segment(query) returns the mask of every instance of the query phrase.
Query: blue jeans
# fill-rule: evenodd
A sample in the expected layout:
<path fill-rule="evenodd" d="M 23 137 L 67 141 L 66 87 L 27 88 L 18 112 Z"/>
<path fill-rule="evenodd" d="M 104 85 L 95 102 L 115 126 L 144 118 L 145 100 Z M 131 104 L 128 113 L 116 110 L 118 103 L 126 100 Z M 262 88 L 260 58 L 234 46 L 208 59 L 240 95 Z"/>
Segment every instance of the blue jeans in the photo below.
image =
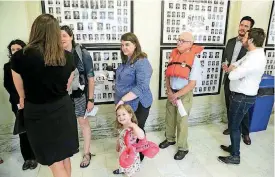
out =
<path fill-rule="evenodd" d="M 240 156 L 240 143 L 241 137 L 240 126 L 242 121 L 250 108 L 254 105 L 256 98 L 256 96 L 246 96 L 246 95 L 233 92 L 232 93 L 230 97 L 230 106 L 229 110 L 230 122 L 230 129 L 231 149 L 231 155 L 234 156 Z"/>

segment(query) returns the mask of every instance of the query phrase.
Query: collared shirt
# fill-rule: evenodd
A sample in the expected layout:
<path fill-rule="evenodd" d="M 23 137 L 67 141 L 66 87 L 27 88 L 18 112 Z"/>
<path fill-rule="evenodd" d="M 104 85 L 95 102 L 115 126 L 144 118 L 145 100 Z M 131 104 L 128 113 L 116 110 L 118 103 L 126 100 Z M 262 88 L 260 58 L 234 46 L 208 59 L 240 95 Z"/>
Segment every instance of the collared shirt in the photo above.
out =
<path fill-rule="evenodd" d="M 153 100 L 152 95 L 150 88 L 150 81 L 152 74 L 152 68 L 150 63 L 148 59 L 144 58 L 145 59 L 138 59 L 135 63 L 131 64 L 129 60 L 126 64 L 122 64 L 117 68 L 116 72 L 115 93 L 115 104 L 117 104 L 121 98 L 125 95 L 130 92 L 132 92 L 138 97 L 135 99 L 125 103 L 130 105 L 134 111 L 136 111 L 138 106 L 139 101 L 141 103 L 143 107 L 147 108 L 151 105 Z"/>
<path fill-rule="evenodd" d="M 248 51 L 246 55 L 241 59 L 234 63 L 232 64 L 237 67 L 237 68 L 232 71 L 229 73 L 230 85 L 230 90 L 234 92 L 241 93 L 249 96 L 253 96 L 257 95 L 262 76 L 264 73 L 266 64 L 266 60 L 265 53 L 263 49 L 264 48 L 257 48 L 257 49 L 250 51 Z"/>
<path fill-rule="evenodd" d="M 232 57 L 231 64 L 235 62 L 236 62 L 237 59 L 239 54 L 242 47 L 242 43 L 240 39 L 237 37 L 236 42 L 233 53 Z"/>
<path fill-rule="evenodd" d="M 187 85 L 189 81 L 190 80 L 194 80 L 197 81 L 201 80 L 202 76 L 202 70 L 201 65 L 199 59 L 195 58 L 194 63 L 193 63 L 191 71 L 189 75 L 189 80 L 177 77 L 170 77 L 170 84 L 171 88 L 175 90 L 179 90 L 186 86 Z"/>

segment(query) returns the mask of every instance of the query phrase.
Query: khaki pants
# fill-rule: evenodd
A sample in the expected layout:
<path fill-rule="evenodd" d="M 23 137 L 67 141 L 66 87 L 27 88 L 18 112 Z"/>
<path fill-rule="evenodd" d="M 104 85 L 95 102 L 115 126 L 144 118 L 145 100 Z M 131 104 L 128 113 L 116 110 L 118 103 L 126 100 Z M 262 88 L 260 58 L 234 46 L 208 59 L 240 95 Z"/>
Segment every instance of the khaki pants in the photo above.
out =
<path fill-rule="evenodd" d="M 191 90 L 190 92 L 180 98 L 186 111 L 188 115 L 183 117 L 180 116 L 177 106 L 175 106 L 168 100 L 167 99 L 166 108 L 166 138 L 168 142 L 175 142 L 175 138 L 176 138 L 175 134 L 177 129 L 177 140 L 178 150 L 182 150 L 184 151 L 188 150 L 188 145 L 187 141 L 188 135 L 188 116 L 189 116 L 192 105 L 193 94 Z"/>

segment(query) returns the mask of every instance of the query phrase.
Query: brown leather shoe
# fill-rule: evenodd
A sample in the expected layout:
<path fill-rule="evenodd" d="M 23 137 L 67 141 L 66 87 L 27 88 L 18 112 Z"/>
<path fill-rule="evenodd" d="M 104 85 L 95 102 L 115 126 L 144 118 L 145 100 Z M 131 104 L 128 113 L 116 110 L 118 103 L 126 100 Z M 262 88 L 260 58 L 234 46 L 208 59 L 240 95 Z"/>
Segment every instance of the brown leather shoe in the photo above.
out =
<path fill-rule="evenodd" d="M 249 136 L 250 135 L 242 135 L 243 141 L 246 145 L 251 145 L 251 140 Z"/>
<path fill-rule="evenodd" d="M 224 136 L 225 135 L 229 135 L 230 133 L 229 129 L 227 129 L 223 131 Z"/>

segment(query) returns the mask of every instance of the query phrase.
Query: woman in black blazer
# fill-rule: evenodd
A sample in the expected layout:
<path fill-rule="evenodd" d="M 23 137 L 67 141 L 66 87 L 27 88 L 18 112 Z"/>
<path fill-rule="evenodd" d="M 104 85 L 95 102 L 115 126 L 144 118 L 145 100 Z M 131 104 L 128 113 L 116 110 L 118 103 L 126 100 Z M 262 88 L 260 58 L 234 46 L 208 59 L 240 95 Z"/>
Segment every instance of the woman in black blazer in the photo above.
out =
<path fill-rule="evenodd" d="M 17 104 L 19 104 L 19 96 L 14 85 L 11 70 L 11 63 L 10 61 L 4 64 L 4 86 L 9 94 L 10 94 L 10 96 L 9 100 L 11 104 L 12 110 L 16 116 L 16 114 L 18 109 Z M 37 162 L 36 162 L 34 154 L 29 142 L 26 132 L 24 133 L 19 134 L 20 141 L 20 145 L 21 153 L 24 159 L 24 163 L 21 170 L 34 169 L 37 167 Z M 17 51 L 25 47 L 27 45 L 21 40 L 17 39 L 12 41 L 11 41 L 7 48 L 8 48 L 9 53 L 9 57 L 10 57 Z M 1 164 L 1 160 L 0 158 L 0 162 Z"/>

